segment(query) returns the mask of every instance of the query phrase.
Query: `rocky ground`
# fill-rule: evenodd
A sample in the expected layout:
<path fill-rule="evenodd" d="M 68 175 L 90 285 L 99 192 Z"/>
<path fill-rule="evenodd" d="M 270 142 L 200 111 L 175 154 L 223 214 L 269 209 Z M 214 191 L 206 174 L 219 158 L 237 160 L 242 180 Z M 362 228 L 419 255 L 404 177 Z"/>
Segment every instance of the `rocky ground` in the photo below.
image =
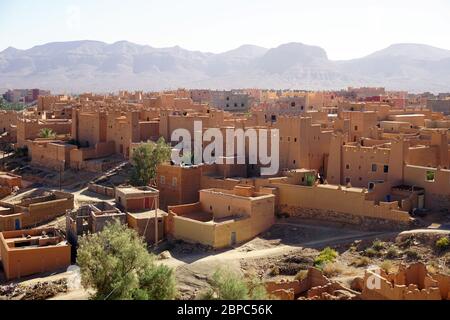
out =
<path fill-rule="evenodd" d="M 53 297 L 58 294 L 65 293 L 68 291 L 67 283 L 66 279 L 59 279 L 61 280 L 38 282 L 32 285 L 18 284 L 11 284 L 3 286 L 0 286 L 0 300 L 45 300 Z"/>

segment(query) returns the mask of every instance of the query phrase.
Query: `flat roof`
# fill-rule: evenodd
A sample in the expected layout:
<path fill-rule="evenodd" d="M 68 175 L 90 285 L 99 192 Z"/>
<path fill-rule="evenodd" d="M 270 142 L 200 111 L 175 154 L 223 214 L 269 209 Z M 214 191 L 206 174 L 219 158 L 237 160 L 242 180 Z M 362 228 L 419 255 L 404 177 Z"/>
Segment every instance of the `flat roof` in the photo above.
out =
<path fill-rule="evenodd" d="M 139 187 L 127 186 L 119 187 L 121 186 L 117 187 L 116 186 L 116 190 L 126 194 L 132 194 L 139 193 L 137 194 L 147 193 L 159 193 L 159 190 L 156 189 L 151 187 L 145 186 L 147 187 Z"/>
<path fill-rule="evenodd" d="M 147 210 L 143 209 L 145 210 L 134 212 L 128 212 L 126 213 L 137 219 L 145 219 L 154 218 L 155 216 L 155 210 Z M 168 215 L 168 213 L 161 209 L 159 209 L 158 208 L 157 213 L 158 218 L 164 217 Z"/>

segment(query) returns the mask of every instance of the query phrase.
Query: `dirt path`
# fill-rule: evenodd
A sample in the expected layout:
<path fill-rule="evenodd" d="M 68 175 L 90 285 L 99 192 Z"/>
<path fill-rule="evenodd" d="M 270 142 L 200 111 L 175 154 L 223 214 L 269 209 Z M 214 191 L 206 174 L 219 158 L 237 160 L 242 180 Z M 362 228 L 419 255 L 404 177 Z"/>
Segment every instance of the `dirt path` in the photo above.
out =
<path fill-rule="evenodd" d="M 338 228 L 319 226 L 309 224 L 305 225 L 297 223 L 283 222 L 275 225 L 268 233 L 272 238 L 268 239 L 259 237 L 243 245 L 233 249 L 216 253 L 203 253 L 179 255 L 160 262 L 166 265 L 175 268 L 180 292 L 183 298 L 192 298 L 207 287 L 207 279 L 219 268 L 225 268 L 229 270 L 241 273 L 241 261 L 262 261 L 296 253 L 301 254 L 305 248 L 314 249 L 320 249 L 326 246 L 332 246 L 344 243 L 350 243 L 356 240 L 381 238 L 395 236 L 398 232 L 367 232 Z M 301 233 L 304 230 L 311 232 L 316 240 L 311 240 L 311 234 L 306 234 L 302 242 L 301 235 L 295 235 L 294 239 L 297 243 L 292 243 L 292 239 L 279 238 L 276 242 L 273 238 L 274 230 L 279 233 L 280 229 L 289 228 L 291 232 L 296 230 Z M 281 230 L 281 236 L 291 236 L 291 234 Z"/>

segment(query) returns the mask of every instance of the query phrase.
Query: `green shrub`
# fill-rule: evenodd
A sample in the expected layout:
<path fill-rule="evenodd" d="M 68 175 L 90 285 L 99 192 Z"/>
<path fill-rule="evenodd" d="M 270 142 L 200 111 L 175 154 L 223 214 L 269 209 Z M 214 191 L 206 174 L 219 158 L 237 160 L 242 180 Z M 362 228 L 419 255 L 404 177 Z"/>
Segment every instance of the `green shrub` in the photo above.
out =
<path fill-rule="evenodd" d="M 147 268 L 140 277 L 139 282 L 139 288 L 134 291 L 133 296 L 134 300 L 164 300 L 173 299 L 176 295 L 176 285 L 174 273 L 172 269 L 164 265 L 156 265 L 151 268 Z"/>
<path fill-rule="evenodd" d="M 158 266 L 154 263 L 154 256 L 149 254 L 141 237 L 133 230 L 116 221 L 112 223 L 108 223 L 102 232 L 87 235 L 82 237 L 79 243 L 77 262 L 80 268 L 82 285 L 86 289 L 93 289 L 94 293 L 91 298 L 101 300 L 146 299 L 175 299 L 175 278 L 172 270 L 166 267 Z"/>
<path fill-rule="evenodd" d="M 438 250 L 443 251 L 448 250 L 446 249 L 450 248 L 450 242 L 449 238 L 445 237 L 442 237 L 436 241 L 435 245 Z"/>
<path fill-rule="evenodd" d="M 420 254 L 415 250 L 411 249 L 409 249 L 405 251 L 406 257 L 411 260 L 418 260 L 420 258 Z"/>
<path fill-rule="evenodd" d="M 396 247 L 391 247 L 387 250 L 386 255 L 386 257 L 390 259 L 393 259 L 398 257 L 400 253 L 399 252 Z"/>
<path fill-rule="evenodd" d="M 338 254 L 339 253 L 335 250 L 329 247 L 323 249 L 315 259 L 314 262 L 314 266 L 320 268 L 321 268 L 327 263 L 332 262 L 337 258 Z"/>
<path fill-rule="evenodd" d="M 386 245 L 385 243 L 379 240 L 375 240 L 372 244 L 372 248 L 377 251 L 380 251 L 384 249 Z"/>
<path fill-rule="evenodd" d="M 262 300 L 267 299 L 267 292 L 263 283 L 259 280 L 253 278 L 246 282 L 241 276 L 236 273 L 221 269 L 218 269 L 209 280 L 211 288 L 208 290 L 200 294 L 198 298 L 201 300 Z"/>
<path fill-rule="evenodd" d="M 374 248 L 370 247 L 366 249 L 365 248 L 364 255 L 366 255 L 368 257 L 374 257 L 378 255 L 378 253 Z"/>

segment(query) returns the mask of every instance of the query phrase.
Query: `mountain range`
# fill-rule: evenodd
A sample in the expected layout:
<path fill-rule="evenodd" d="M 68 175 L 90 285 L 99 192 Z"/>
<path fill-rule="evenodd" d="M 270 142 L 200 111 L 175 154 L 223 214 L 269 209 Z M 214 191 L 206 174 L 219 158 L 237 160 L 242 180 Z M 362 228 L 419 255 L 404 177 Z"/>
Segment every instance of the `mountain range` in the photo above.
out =
<path fill-rule="evenodd" d="M 337 61 L 329 59 L 325 50 L 319 47 L 298 43 L 288 43 L 270 49 L 252 45 L 244 45 L 236 49 L 219 54 L 187 50 L 178 46 L 167 48 L 159 48 L 122 41 L 111 44 L 97 41 L 50 42 L 25 50 L 21 50 L 10 47 L 0 53 L 0 88 L 34 88 L 49 89 L 55 92 L 77 93 L 86 91 L 101 92 L 109 92 L 123 89 L 144 91 L 171 89 L 180 87 L 191 88 L 229 89 L 236 88 L 255 88 L 325 90 L 345 88 L 349 86 L 382 86 L 392 90 L 407 90 L 413 92 L 450 92 L 450 51 L 421 44 L 395 44 L 359 59 Z"/>

